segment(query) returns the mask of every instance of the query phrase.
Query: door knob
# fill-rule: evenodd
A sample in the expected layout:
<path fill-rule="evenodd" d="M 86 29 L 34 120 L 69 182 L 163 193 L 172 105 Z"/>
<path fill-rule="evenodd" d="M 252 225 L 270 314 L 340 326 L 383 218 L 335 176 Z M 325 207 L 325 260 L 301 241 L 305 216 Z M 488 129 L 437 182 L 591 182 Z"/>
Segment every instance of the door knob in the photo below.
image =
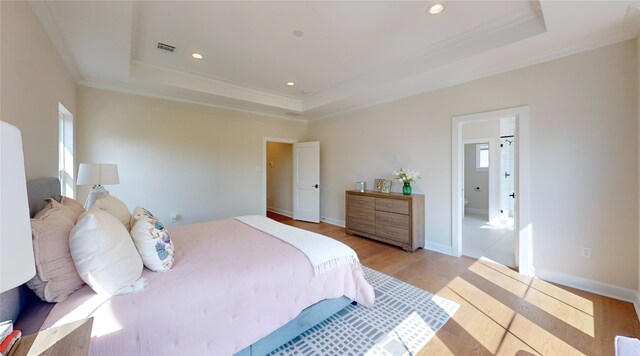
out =
<path fill-rule="evenodd" d="M 509 195 L 511 197 L 515 199 L 515 193 L 513 193 Z"/>
<path fill-rule="evenodd" d="M 314 187 L 317 188 L 320 186 L 317 184 L 316 183 Z"/>

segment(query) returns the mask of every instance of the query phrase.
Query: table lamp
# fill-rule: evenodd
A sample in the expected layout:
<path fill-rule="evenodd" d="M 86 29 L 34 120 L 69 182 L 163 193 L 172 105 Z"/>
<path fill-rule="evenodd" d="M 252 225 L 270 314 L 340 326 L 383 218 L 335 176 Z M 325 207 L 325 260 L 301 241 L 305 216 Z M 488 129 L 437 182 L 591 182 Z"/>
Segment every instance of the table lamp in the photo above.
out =
<path fill-rule="evenodd" d="M 23 149 L 20 130 L 10 124 L 0 121 L 0 135 L 1 141 L 0 162 L 0 293 L 14 288 L 30 280 L 35 274 L 35 266 L 26 183 Z"/>
<path fill-rule="evenodd" d="M 104 185 L 119 184 L 119 180 L 117 164 L 99 164 L 81 163 L 80 162 L 76 185 L 93 185 L 93 186 L 87 198 L 85 205 L 86 210 L 90 209 L 94 202 L 101 194 L 105 193 L 110 194 L 103 186 Z"/>

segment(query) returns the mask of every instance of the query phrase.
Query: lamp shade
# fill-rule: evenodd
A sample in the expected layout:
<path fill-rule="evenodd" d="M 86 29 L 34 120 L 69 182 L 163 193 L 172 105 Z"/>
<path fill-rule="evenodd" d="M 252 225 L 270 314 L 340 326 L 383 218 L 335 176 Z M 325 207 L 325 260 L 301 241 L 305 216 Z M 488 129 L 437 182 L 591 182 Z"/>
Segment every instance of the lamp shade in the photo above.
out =
<path fill-rule="evenodd" d="M 80 163 L 76 184 L 81 185 L 104 185 L 119 184 L 119 180 L 117 164 L 98 164 Z"/>
<path fill-rule="evenodd" d="M 0 293 L 16 287 L 30 280 L 35 274 L 35 266 L 32 242 L 29 210 L 26 186 L 26 180 L 21 135 L 19 129 L 4 122 L 0 122 L 0 135 L 1 139 L 0 164 Z"/>

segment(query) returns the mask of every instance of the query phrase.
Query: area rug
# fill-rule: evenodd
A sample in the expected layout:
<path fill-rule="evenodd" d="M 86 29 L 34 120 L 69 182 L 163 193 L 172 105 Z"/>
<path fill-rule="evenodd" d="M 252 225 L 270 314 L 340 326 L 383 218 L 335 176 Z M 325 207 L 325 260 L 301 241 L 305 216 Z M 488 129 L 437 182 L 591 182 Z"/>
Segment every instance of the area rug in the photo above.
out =
<path fill-rule="evenodd" d="M 450 318 L 460 306 L 455 302 L 432 294 L 426 291 L 369 268 L 363 267 L 366 278 L 374 288 L 376 296 L 375 305 L 369 309 L 359 305 L 351 305 L 272 352 L 271 355 L 390 355 L 396 356 L 416 354 Z"/>

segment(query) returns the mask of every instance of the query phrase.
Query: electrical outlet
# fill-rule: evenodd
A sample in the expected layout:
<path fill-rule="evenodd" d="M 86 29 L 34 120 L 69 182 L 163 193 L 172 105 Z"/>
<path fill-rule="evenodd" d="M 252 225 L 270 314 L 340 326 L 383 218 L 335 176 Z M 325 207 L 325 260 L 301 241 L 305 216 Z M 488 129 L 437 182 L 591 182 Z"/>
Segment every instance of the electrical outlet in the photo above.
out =
<path fill-rule="evenodd" d="M 581 249 L 581 257 L 584 258 L 590 259 L 592 256 L 592 248 L 590 247 L 584 247 L 584 245 Z"/>
<path fill-rule="evenodd" d="M 178 217 L 176 213 L 172 213 L 174 214 L 171 214 L 170 219 L 171 222 L 177 222 L 177 219 Z"/>

